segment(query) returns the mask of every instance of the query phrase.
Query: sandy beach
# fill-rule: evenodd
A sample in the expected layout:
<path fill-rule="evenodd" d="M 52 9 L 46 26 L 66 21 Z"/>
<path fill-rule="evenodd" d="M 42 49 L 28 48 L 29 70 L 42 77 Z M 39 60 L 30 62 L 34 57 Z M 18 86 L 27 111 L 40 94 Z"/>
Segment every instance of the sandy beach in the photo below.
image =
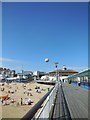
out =
<path fill-rule="evenodd" d="M 51 85 L 47 85 L 35 83 L 36 82 L 32 82 L 30 83 L 5 83 L 4 86 L 0 86 L 0 96 L 8 96 L 7 99 L 2 101 L 1 97 L 0 100 L 0 113 L 2 114 L 1 118 L 22 118 L 36 103 L 48 92 L 48 88 L 51 89 L 52 87 Z M 39 89 L 37 90 L 36 88 L 38 87 Z M 29 102 L 30 100 L 30 104 L 28 104 Z"/>

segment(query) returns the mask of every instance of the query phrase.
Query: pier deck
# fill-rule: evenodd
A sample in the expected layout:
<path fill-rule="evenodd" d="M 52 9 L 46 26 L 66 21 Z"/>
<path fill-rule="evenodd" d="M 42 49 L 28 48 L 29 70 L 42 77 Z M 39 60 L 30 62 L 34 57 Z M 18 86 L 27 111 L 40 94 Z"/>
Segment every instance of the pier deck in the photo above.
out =
<path fill-rule="evenodd" d="M 78 86 L 74 86 L 70 84 L 66 83 L 63 83 L 62 86 L 65 97 L 68 105 L 68 108 L 70 112 L 71 118 L 88 118 L 88 90 L 82 88 Z"/>

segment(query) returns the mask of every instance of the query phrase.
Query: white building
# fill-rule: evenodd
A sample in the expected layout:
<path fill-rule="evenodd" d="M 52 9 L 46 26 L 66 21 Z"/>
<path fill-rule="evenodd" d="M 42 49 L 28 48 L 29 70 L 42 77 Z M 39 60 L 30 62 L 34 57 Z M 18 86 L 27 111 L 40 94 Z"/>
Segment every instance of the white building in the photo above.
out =
<path fill-rule="evenodd" d="M 1 80 L 6 78 L 7 77 L 14 77 L 15 75 L 15 70 L 11 70 L 6 68 L 2 68 L 1 66 L 0 71 L 0 78 Z"/>

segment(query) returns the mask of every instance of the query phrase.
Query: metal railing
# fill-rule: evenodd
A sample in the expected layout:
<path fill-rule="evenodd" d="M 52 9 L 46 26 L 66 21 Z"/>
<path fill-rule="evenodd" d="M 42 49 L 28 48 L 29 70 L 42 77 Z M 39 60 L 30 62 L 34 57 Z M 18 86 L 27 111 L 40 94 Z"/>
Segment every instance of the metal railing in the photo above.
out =
<path fill-rule="evenodd" d="M 41 109 L 38 114 L 33 117 L 33 119 L 37 119 L 38 120 L 40 118 L 50 118 L 50 112 L 54 104 L 55 97 L 58 89 L 58 83 L 57 83 L 47 98 L 45 102 L 43 107 Z"/>
<path fill-rule="evenodd" d="M 47 94 L 45 94 L 41 100 L 33 106 L 33 107 L 30 111 L 29 110 L 27 114 L 23 116 L 24 117 L 20 119 L 22 120 L 36 120 L 37 119 L 38 120 L 40 118 L 49 118 L 49 114 L 51 109 L 52 108 L 56 93 L 56 92 L 58 88 L 58 84 L 54 84 L 56 85 L 51 89 L 49 90 Z M 36 112 L 40 109 L 39 113 Z M 43 103 L 43 108 L 42 106 Z"/>

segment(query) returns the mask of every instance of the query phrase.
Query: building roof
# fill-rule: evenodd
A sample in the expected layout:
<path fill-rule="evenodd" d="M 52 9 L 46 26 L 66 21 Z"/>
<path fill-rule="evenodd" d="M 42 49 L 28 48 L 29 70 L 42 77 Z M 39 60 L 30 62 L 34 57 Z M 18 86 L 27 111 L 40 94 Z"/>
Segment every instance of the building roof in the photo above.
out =
<path fill-rule="evenodd" d="M 59 70 L 54 70 L 54 71 L 47 73 L 51 76 L 57 75 L 56 74 L 57 71 L 60 76 L 68 76 L 78 73 L 77 71 L 69 69 L 57 69 Z"/>
<path fill-rule="evenodd" d="M 18 73 L 18 75 L 32 75 L 34 73 L 31 71 L 22 71 L 22 73 Z"/>
<path fill-rule="evenodd" d="M 82 77 L 86 77 L 84 76 L 89 77 L 90 77 L 90 69 L 89 69 L 82 71 L 69 77 L 69 78 Z"/>
<path fill-rule="evenodd" d="M 7 72 L 12 71 L 10 72 L 15 72 L 15 70 L 11 70 L 7 68 L 4 68 L 0 67 L 0 71 L 3 71 Z"/>
<path fill-rule="evenodd" d="M 51 72 L 48 73 L 53 73 L 57 72 L 62 73 L 79 73 L 77 71 L 69 69 L 63 70 L 61 69 L 57 69 L 59 70 L 55 70 Z"/>

